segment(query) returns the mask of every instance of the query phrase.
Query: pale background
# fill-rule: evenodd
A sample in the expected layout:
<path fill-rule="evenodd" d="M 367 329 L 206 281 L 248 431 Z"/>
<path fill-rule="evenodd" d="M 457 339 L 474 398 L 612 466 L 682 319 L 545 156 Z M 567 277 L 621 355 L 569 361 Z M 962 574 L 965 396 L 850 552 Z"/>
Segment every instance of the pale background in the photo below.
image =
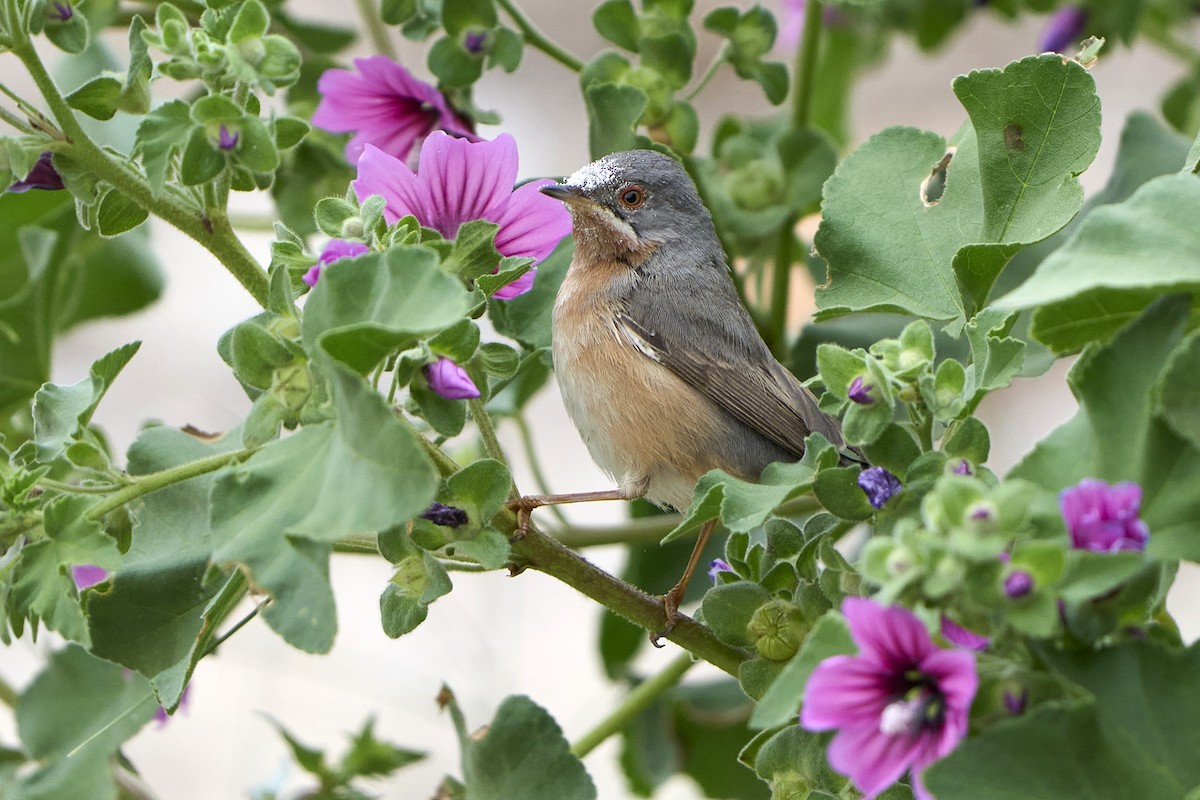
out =
<path fill-rule="evenodd" d="M 280 720 L 304 742 L 342 753 L 346 735 L 374 714 L 378 736 L 432 755 L 377 789 L 382 797 L 404 800 L 430 798 L 443 773 L 460 773 L 450 721 L 438 711 L 433 700 L 443 682 L 455 690 L 472 727 L 486 723 L 504 695 L 524 692 L 549 709 L 572 741 L 601 719 L 622 694 L 603 677 L 594 647 L 599 608 L 569 588 L 532 570 L 512 580 L 501 573 L 454 576 L 455 590 L 432 605 L 427 623 L 398 641 L 381 633 L 377 600 L 391 572 L 383 559 L 337 555 L 332 566 L 340 629 L 333 653 L 309 656 L 290 648 L 258 620 L 246 627 L 197 668 L 189 707 L 160 729 L 151 724 L 125 750 L 162 800 L 202 800 L 247 797 L 253 788 L 297 788 L 306 785 L 264 715 Z M 121 452 L 146 418 L 218 432 L 240 422 L 250 405 L 214 349 L 219 334 L 257 310 L 238 285 L 199 247 L 169 227 L 152 221 L 153 245 L 168 275 L 166 294 L 156 306 L 131 318 L 85 325 L 62 340 L 55 354 L 54 381 L 67 383 L 83 379 L 92 360 L 119 345 L 139 338 L 145 343 L 95 415 Z M 898 40 L 886 65 L 862 82 L 853 105 L 857 142 L 891 124 L 913 125 L 950 136 L 965 118 L 949 87 L 954 76 L 978 68 L 998 67 L 1035 51 L 1041 20 L 1014 26 L 981 12 L 934 58 L 922 57 L 909 43 Z M 521 177 L 568 175 L 587 160 L 585 115 L 574 76 L 529 48 L 516 76 L 488 73 L 477 89 L 481 106 L 499 109 L 521 148 Z M 1083 181 L 1089 193 L 1102 186 L 1111 166 L 1122 121 L 1132 109 L 1152 107 L 1180 70 L 1154 51 L 1111 49 L 1094 70 L 1103 107 L 1103 146 Z M 1074 413 L 1061 364 L 1041 379 L 1023 382 L 990 398 L 981 412 L 992 430 L 992 468 L 1002 473 L 1038 438 Z M 552 386 L 536 398 L 529 418 L 553 491 L 593 490 L 609 485 L 585 453 Z M 585 60 L 603 46 L 588 24 L 592 3 L 526 0 L 524 10 L 550 37 Z M 757 86 L 736 80 L 726 67 L 697 103 L 706 129 L 722 112 L 771 113 Z M 19 686 L 31 678 L 54 637 L 44 635 L 35 646 L 25 639 L 3 653 L 2 675 Z M 585 760 L 603 800 L 630 797 L 615 764 L 616 741 L 609 741 Z M 1190 642 L 1200 633 L 1196 572 L 1182 574 L 1169 602 Z M 620 504 L 602 504 L 568 511 L 576 521 L 615 522 L 625 513 Z M 310 18 L 351 20 L 350 6 L 309 1 L 300 5 Z M 675 778 L 658 794 L 667 800 L 688 800 L 701 796 L 690 780 Z M 620 569 L 620 548 L 589 550 L 588 557 L 609 570 Z M 674 646 L 644 655 L 643 668 L 652 672 L 673 658 Z M 246 234 L 246 244 L 264 264 L 268 259 L 268 235 Z M 403 62 L 427 78 L 422 56 L 405 41 Z M 0 741 L 13 742 L 12 716 L 0 709 Z M 807 316 L 811 298 L 798 291 L 794 318 L 798 326 Z M 700 64 L 706 63 L 718 42 L 702 32 Z M 499 431 L 511 454 L 520 450 L 514 430 Z M 242 209 L 266 211 L 264 200 L 241 197 Z M 6 81 L 16 68 L 11 56 L 0 56 Z M 518 486 L 531 486 L 527 470 L 517 467 Z M 719 3 L 697 2 L 697 19 Z"/>

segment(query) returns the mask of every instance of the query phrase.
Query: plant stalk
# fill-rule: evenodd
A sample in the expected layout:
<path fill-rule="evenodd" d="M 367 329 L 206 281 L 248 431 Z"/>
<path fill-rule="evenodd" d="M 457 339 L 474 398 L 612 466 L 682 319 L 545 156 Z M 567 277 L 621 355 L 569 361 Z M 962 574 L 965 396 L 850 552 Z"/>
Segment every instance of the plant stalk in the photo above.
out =
<path fill-rule="evenodd" d="M 521 32 L 526 42 L 572 71 L 577 73 L 583 70 L 584 63 L 551 41 L 538 31 L 511 0 L 496 0 L 497 5 L 505 11 Z"/>
<path fill-rule="evenodd" d="M 802 128 L 808 126 L 818 58 L 822 18 L 822 3 L 818 0 L 808 0 L 805 5 L 804 27 L 800 47 L 797 53 L 793 93 L 792 128 Z"/>
<path fill-rule="evenodd" d="M 215 471 L 227 465 L 247 458 L 255 450 L 247 448 L 236 452 L 219 454 L 183 464 L 172 468 L 138 477 L 135 482 L 113 493 L 96 505 L 88 509 L 84 516 L 90 520 L 99 520 L 112 511 L 144 495 L 191 478 Z"/>
<path fill-rule="evenodd" d="M 678 683 L 684 674 L 697 662 L 689 653 L 681 653 L 664 670 L 634 687 L 617 708 L 596 726 L 581 737 L 571 748 L 571 752 L 579 758 L 584 757 L 609 737 L 620 732 L 636 717 L 650 706 L 665 692 Z"/>

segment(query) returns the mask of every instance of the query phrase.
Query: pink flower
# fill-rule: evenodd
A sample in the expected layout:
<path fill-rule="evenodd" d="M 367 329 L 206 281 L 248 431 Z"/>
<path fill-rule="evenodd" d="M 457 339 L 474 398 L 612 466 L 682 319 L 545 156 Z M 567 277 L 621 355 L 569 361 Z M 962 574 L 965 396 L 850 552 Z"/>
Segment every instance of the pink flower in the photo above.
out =
<path fill-rule="evenodd" d="M 988 637 L 981 635 L 959 625 L 943 614 L 940 621 L 940 633 L 948 641 L 955 646 L 969 650 L 982 651 L 986 649 L 990 642 Z"/>
<path fill-rule="evenodd" d="M 101 582 L 106 579 L 108 573 L 104 568 L 94 565 L 86 564 L 84 565 L 77 565 L 72 567 L 72 576 L 77 589 L 81 591 Z"/>
<path fill-rule="evenodd" d="M 322 98 L 312 118 L 314 126 L 333 132 L 355 132 L 345 149 L 346 160 L 356 164 L 366 145 L 370 144 L 403 161 L 407 161 L 418 142 L 435 130 L 444 130 L 454 135 L 477 140 L 470 122 L 453 111 L 442 94 L 435 87 L 416 78 L 402 66 L 382 55 L 354 60 L 358 73 L 348 70 L 326 70 L 317 83 Z"/>
<path fill-rule="evenodd" d="M 475 384 L 463 368 L 446 357 L 439 357 L 437 361 L 425 366 L 425 374 L 431 389 L 446 399 L 471 399 L 480 397 L 481 393 Z"/>
<path fill-rule="evenodd" d="M 462 223 L 481 218 L 499 225 L 495 243 L 501 255 L 533 258 L 536 262 L 546 258 L 571 230 L 570 216 L 561 203 L 540 193 L 538 189 L 552 181 L 531 181 L 513 191 L 518 165 L 516 141 L 506 133 L 491 141 L 471 142 L 435 132 L 422 145 L 418 169 L 415 173 L 401 161 L 368 144 L 358 163 L 358 176 L 353 185 L 360 202 L 371 195 L 381 195 L 386 201 L 384 215 L 389 224 L 411 213 L 422 225 L 438 230 L 444 237 L 453 239 Z M 532 269 L 516 281 L 496 291 L 495 298 L 509 299 L 530 290 L 536 271 Z"/>
<path fill-rule="evenodd" d="M 917 800 L 933 798 L 920 780 L 921 770 L 951 752 L 966 735 L 969 709 L 979 683 L 972 652 L 937 649 L 921 622 L 907 609 L 882 606 L 870 599 L 847 598 L 842 607 L 860 654 L 834 656 L 819 663 L 807 683 L 800 721 L 807 730 L 838 730 L 827 752 L 832 767 L 849 778 L 871 800 L 910 770 Z"/>
<path fill-rule="evenodd" d="M 1103 481 L 1089 478 L 1060 492 L 1060 508 L 1074 548 L 1108 553 L 1126 550 L 1144 550 L 1150 534 L 1146 523 L 1139 519 L 1141 488 L 1135 483 L 1125 482 L 1110 486 Z"/>
<path fill-rule="evenodd" d="M 318 263 L 308 270 L 302 278 L 310 287 L 315 286 L 320 274 L 321 268 L 343 258 L 352 258 L 370 251 L 369 248 L 363 243 L 332 239 L 325 246 L 318 258 Z"/>

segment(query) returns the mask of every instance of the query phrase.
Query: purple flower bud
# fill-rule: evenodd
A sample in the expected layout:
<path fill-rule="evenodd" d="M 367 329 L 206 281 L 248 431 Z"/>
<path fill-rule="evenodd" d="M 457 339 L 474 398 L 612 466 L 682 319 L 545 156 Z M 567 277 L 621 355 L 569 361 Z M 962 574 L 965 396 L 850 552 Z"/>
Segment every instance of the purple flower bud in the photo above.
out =
<path fill-rule="evenodd" d="M 13 183 L 8 188 L 9 193 L 23 193 L 32 189 L 51 190 L 60 190 L 64 188 L 62 179 L 53 166 L 51 153 L 47 151 L 42 153 L 32 169 L 24 179 Z"/>
<path fill-rule="evenodd" d="M 871 467 L 861 472 L 857 478 L 857 484 L 863 490 L 872 506 L 876 509 L 882 509 L 889 499 L 902 490 L 902 485 L 898 478 L 883 467 Z"/>
<path fill-rule="evenodd" d="M 1060 508 L 1074 548 L 1109 553 L 1128 550 L 1143 551 L 1149 538 L 1149 530 L 1145 522 L 1139 520 L 1141 489 L 1136 483 L 1124 482 L 1111 486 L 1103 481 L 1088 478 L 1060 493 Z"/>
<path fill-rule="evenodd" d="M 48 12 L 49 16 L 62 22 L 66 22 L 73 17 L 73 8 L 69 2 L 59 2 L 55 0 L 51 4 L 53 9 Z"/>
<path fill-rule="evenodd" d="M 1015 690 L 1005 689 L 1003 693 L 1003 703 L 1011 715 L 1016 716 L 1023 714 L 1027 704 L 1028 698 L 1028 691 L 1022 687 Z"/>
<path fill-rule="evenodd" d="M 1040 37 L 1039 46 L 1041 52 L 1059 52 L 1073 45 L 1079 38 L 1088 20 L 1088 13 L 1086 9 L 1076 6 L 1066 6 L 1058 10 L 1051 15 Z"/>
<path fill-rule="evenodd" d="M 439 357 L 437 361 L 425 366 L 425 374 L 431 389 L 446 399 L 471 399 L 480 397 L 481 393 L 475 384 L 463 368 L 446 357 Z"/>
<path fill-rule="evenodd" d="M 982 651 L 986 649 L 990 642 L 989 638 L 969 630 L 953 622 L 949 617 L 942 614 L 940 624 L 940 633 L 948 641 L 956 646 L 973 651 Z"/>
<path fill-rule="evenodd" d="M 473 54 L 478 54 L 482 52 L 487 38 L 486 32 L 468 32 L 464 38 L 464 46 L 467 51 Z"/>
<path fill-rule="evenodd" d="M 1021 569 L 1014 569 L 1004 580 L 1004 590 L 1007 596 L 1012 599 L 1018 599 L 1026 596 L 1031 593 L 1034 587 L 1034 580 L 1032 576 L 1028 571 Z"/>
<path fill-rule="evenodd" d="M 85 565 L 77 565 L 72 567 L 72 576 L 78 590 L 83 590 L 101 582 L 106 579 L 108 572 L 103 568 L 95 565 L 87 564 Z"/>
<path fill-rule="evenodd" d="M 970 462 L 966 459 L 961 459 L 952 469 L 953 474 L 967 476 L 969 476 L 973 474 Z"/>
<path fill-rule="evenodd" d="M 226 125 L 222 123 L 219 127 L 218 144 L 219 148 L 226 151 L 234 149 L 237 145 L 239 138 L 238 132 L 229 130 Z"/>
<path fill-rule="evenodd" d="M 304 282 L 310 286 L 315 286 L 322 267 L 344 258 L 353 258 L 368 252 L 370 248 L 363 243 L 347 241 L 334 238 L 327 243 L 318 258 L 318 263 L 308 270 L 303 277 Z"/>
<path fill-rule="evenodd" d="M 466 511 L 460 508 L 447 505 L 435 501 L 420 517 L 440 526 L 455 528 L 468 523 L 469 519 Z"/>
<path fill-rule="evenodd" d="M 715 558 L 710 563 L 710 568 L 708 572 L 709 577 L 716 583 L 718 574 L 724 572 L 733 572 L 733 569 L 727 562 L 720 558 Z"/>
<path fill-rule="evenodd" d="M 848 396 L 851 401 L 857 404 L 864 405 L 871 404 L 875 402 L 870 393 L 874 386 L 864 382 L 862 376 L 857 376 L 852 381 L 848 390 Z"/>

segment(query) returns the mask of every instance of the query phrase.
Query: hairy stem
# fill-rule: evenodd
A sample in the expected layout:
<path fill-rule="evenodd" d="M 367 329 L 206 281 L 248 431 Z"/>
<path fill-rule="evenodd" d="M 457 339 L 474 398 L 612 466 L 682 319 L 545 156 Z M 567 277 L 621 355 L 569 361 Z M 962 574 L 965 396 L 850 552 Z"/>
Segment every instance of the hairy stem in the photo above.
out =
<path fill-rule="evenodd" d="M 689 102 L 699 95 L 712 79 L 723 64 L 727 60 L 730 49 L 730 45 L 727 40 L 720 48 L 694 88 L 686 94 L 684 101 Z"/>
<path fill-rule="evenodd" d="M 540 494 L 550 494 L 549 485 L 541 468 L 533 442 L 531 430 L 523 415 L 518 412 L 513 419 L 517 426 L 527 461 L 535 483 L 535 487 Z M 547 507 L 547 510 L 555 516 L 562 525 L 570 525 L 559 504 L 554 504 Z"/>
<path fill-rule="evenodd" d="M 191 478 L 215 471 L 225 466 L 247 458 L 255 450 L 247 448 L 236 452 L 219 454 L 183 464 L 172 468 L 138 477 L 135 482 L 115 492 L 96 505 L 88 509 L 84 516 L 91 520 L 98 520 L 112 511 L 144 495 Z"/>
<path fill-rule="evenodd" d="M 675 685 L 696 662 L 689 653 L 681 653 L 664 670 L 634 687 L 617 708 L 595 727 L 583 735 L 571 748 L 571 752 L 581 759 L 609 737 L 623 730 L 632 720 L 646 709 L 661 695 Z"/>
<path fill-rule="evenodd" d="M 507 469 L 508 464 L 507 459 L 498 440 L 494 424 L 481 399 L 477 398 L 468 401 L 468 407 L 472 418 L 479 432 L 485 451 L 489 457 L 504 464 Z M 516 495 L 515 485 L 512 492 Z"/>
<path fill-rule="evenodd" d="M 581 72 L 584 65 L 582 61 L 567 52 L 544 36 L 541 32 L 537 30 L 511 0 L 497 0 L 497 5 L 505 11 L 522 34 L 527 44 L 531 45 L 574 72 Z"/>
<path fill-rule="evenodd" d="M 29 125 L 26 120 L 6 109 L 0 108 L 0 120 L 4 121 L 14 128 L 28 135 L 32 135 L 36 133 L 33 127 Z M 18 178 L 23 176 L 13 176 Z"/>
<path fill-rule="evenodd" d="M 391 41 L 378 9 L 372 0 L 356 0 L 359 13 L 368 31 L 374 48 L 380 53 L 395 61 L 397 57 L 397 53 Z"/>
<path fill-rule="evenodd" d="M 223 212 L 209 216 L 167 192 L 156 198 L 145 178 L 128 165 L 112 157 L 89 138 L 56 86 L 36 52 L 28 41 L 15 43 L 13 52 L 22 61 L 50 108 L 70 145 L 69 153 L 96 177 L 109 183 L 118 191 L 152 213 L 178 228 L 212 253 L 258 302 L 265 307 L 269 287 L 267 274 L 238 239 Z"/>
<path fill-rule="evenodd" d="M 792 126 L 797 129 L 808 125 L 817 64 L 821 27 L 822 5 L 820 0 L 809 0 L 805 5 L 804 26 L 800 48 L 797 52 L 793 94 L 792 117 Z"/>

